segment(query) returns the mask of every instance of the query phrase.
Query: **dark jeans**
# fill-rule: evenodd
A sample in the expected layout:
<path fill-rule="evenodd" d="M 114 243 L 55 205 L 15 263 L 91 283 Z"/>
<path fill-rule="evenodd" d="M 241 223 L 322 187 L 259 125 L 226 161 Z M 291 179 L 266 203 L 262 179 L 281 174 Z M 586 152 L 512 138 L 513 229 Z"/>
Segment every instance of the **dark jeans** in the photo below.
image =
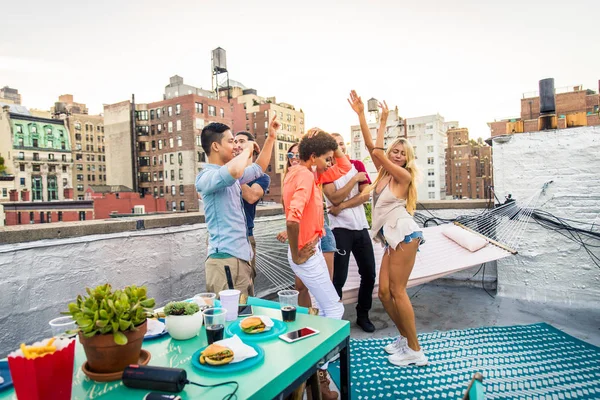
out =
<path fill-rule="evenodd" d="M 372 242 L 367 229 L 359 230 L 352 230 L 341 228 L 335 228 L 332 230 L 335 237 L 338 251 L 334 257 L 334 264 L 333 283 L 338 294 L 342 299 L 342 289 L 347 279 L 350 255 L 352 253 L 357 263 L 359 272 L 361 279 L 358 295 L 357 312 L 357 316 L 366 315 L 371 308 L 372 304 L 372 295 L 376 278 L 375 261 Z"/>

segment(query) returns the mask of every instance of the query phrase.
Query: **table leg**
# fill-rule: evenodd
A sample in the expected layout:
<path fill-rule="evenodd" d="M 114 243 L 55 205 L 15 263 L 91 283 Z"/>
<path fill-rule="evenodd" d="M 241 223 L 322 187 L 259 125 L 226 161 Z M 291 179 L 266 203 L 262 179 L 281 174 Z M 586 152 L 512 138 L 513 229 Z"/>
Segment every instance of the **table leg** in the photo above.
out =
<path fill-rule="evenodd" d="M 318 369 L 309 379 L 309 383 L 311 394 L 312 400 L 322 400 L 320 388 L 320 386 L 318 374 Z"/>
<path fill-rule="evenodd" d="M 345 338 L 345 347 L 340 351 L 340 390 L 341 400 L 350 400 L 350 346 L 349 339 Z"/>

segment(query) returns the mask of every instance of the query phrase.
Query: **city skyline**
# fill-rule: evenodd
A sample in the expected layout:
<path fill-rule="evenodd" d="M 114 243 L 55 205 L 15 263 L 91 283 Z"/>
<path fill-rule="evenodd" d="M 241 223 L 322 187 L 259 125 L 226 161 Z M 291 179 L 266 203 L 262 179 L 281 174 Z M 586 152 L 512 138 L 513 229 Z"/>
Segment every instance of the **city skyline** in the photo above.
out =
<path fill-rule="evenodd" d="M 168 7 L 154 1 L 144 3 L 144 7 L 108 1 L 96 9 L 68 0 L 58 13 L 50 4 L 29 2 L 7 4 L 2 8 L 7 18 L 0 29 L 0 34 L 11 39 L 0 43 L 0 84 L 19 89 L 24 105 L 30 108 L 49 109 L 60 94 L 72 93 L 76 100 L 87 104 L 92 115 L 101 112 L 102 106 L 129 99 L 134 93 L 138 102 L 159 101 L 171 75 L 180 75 L 191 85 L 210 89 L 210 51 L 218 46 L 226 49 L 230 78 L 257 90 L 260 96 L 276 96 L 277 101 L 293 104 L 306 113 L 306 127 L 319 126 L 328 131 L 342 133 L 348 141 L 351 127 L 357 119 L 345 101 L 349 91 L 355 88 L 365 101 L 375 97 L 399 108 L 399 114 L 406 118 L 439 114 L 468 128 L 474 138 L 491 136 L 486 123 L 497 119 L 519 116 L 521 94 L 537 90 L 539 79 L 553 76 L 557 88 L 576 85 L 598 90 L 600 55 L 592 53 L 586 38 L 594 38 L 593 17 L 600 6 L 590 1 L 574 1 L 569 7 L 590 11 L 578 16 L 577 30 L 566 31 L 559 28 L 564 22 L 564 10 L 535 1 L 524 4 L 513 2 L 491 5 L 481 5 L 465 0 L 448 5 L 440 1 L 426 4 L 386 2 L 365 3 L 361 2 L 305 1 L 301 7 L 279 2 L 221 2 L 218 6 L 182 1 L 169 3 Z M 47 18 L 54 18 L 51 32 L 47 32 Z"/>

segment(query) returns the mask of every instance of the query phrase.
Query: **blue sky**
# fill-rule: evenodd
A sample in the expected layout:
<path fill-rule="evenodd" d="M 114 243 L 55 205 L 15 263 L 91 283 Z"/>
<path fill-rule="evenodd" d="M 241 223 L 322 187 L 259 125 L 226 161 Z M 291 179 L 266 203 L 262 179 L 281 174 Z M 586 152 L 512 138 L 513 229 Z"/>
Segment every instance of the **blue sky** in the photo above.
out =
<path fill-rule="evenodd" d="M 27 107 L 49 109 L 60 94 L 73 93 L 76 101 L 86 103 L 92 112 L 101 112 L 103 105 L 125 100 L 135 93 L 138 102 L 159 101 L 170 76 L 178 73 L 190 84 L 210 88 L 210 51 L 219 46 L 226 49 L 230 77 L 258 90 L 259 95 L 270 96 L 304 109 L 307 125 L 340 132 L 348 137 L 350 126 L 357 122 L 345 99 L 350 89 L 356 89 L 365 100 L 371 97 L 385 100 L 392 107 L 397 105 L 402 116 L 413 117 L 438 113 L 469 128 L 472 137 L 489 137 L 488 121 L 519 115 L 521 94 L 536 90 L 540 79 L 554 76 L 556 87 L 578 85 L 597 90 L 600 77 L 600 57 L 596 19 L 600 12 L 600 2 L 576 0 L 560 5 L 539 1 L 507 1 L 484 4 L 480 1 L 312 1 L 291 2 L 283 1 L 113 1 L 96 2 L 67 0 L 59 3 L 37 0 L 3 4 L 0 31 L 0 84 L 18 88 Z"/>

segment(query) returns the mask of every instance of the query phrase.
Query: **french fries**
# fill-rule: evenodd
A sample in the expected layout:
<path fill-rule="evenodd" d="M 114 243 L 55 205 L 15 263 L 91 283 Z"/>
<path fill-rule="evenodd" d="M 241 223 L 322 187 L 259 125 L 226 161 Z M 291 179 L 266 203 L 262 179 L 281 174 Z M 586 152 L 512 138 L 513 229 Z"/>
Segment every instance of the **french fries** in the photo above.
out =
<path fill-rule="evenodd" d="M 57 350 L 53 343 L 56 338 L 51 338 L 46 345 L 42 346 L 27 346 L 23 343 L 19 346 L 22 352 L 24 357 L 28 359 L 34 359 L 38 357 L 41 357 L 47 354 L 53 354 Z"/>

